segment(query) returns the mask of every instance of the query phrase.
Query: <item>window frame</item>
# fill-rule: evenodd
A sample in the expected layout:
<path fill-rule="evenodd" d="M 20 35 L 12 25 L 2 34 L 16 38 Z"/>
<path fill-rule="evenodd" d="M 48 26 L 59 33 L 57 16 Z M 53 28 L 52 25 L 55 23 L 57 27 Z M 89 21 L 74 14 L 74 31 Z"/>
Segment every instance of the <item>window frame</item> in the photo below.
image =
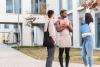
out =
<path fill-rule="evenodd" d="M 68 11 L 69 11 L 73 9 L 73 2 L 72 1 L 74 0 L 67 0 L 67 7 Z M 70 1 L 72 2 L 69 2 Z"/>
<path fill-rule="evenodd" d="M 9 24 L 4 24 L 4 29 L 9 29 Z"/>
<path fill-rule="evenodd" d="M 41 10 L 40 5 L 40 0 L 34 0 L 39 2 L 37 2 L 37 8 L 34 9 L 37 9 L 37 12 L 33 10 L 33 5 L 36 5 L 36 4 L 33 3 L 33 0 L 31 0 L 31 10 L 32 14 L 41 14 L 40 11 Z M 42 3 L 45 3 L 45 8 L 46 6 L 46 0 Z M 46 8 L 45 10 L 45 15 L 46 13 Z"/>
<path fill-rule="evenodd" d="M 21 14 L 22 12 L 21 6 L 22 8 L 21 4 L 22 5 L 21 2 L 22 4 L 22 0 L 20 0 L 21 3 L 20 2 L 20 7 L 17 7 L 20 9 L 16 10 L 19 12 L 16 12 L 15 7 L 15 2 L 16 4 L 15 0 L 12 0 L 12 12 L 7 12 L 7 0 L 6 1 L 6 13 L 9 14 Z"/>

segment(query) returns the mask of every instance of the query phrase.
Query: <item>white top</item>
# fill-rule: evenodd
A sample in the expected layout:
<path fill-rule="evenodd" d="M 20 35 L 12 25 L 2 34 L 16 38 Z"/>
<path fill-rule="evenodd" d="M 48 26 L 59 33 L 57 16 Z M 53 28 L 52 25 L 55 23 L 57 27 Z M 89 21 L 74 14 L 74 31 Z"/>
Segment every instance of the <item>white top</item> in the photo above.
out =
<path fill-rule="evenodd" d="M 83 33 L 82 36 L 83 38 L 89 35 L 93 37 L 95 34 L 95 28 L 93 23 L 91 22 L 89 25 L 91 32 L 89 33 Z"/>
<path fill-rule="evenodd" d="M 46 22 L 44 27 L 44 32 L 47 31 L 47 27 L 49 32 L 49 36 L 51 36 L 55 42 L 56 44 L 56 29 L 55 29 L 54 23 L 55 23 L 55 20 L 53 19 L 48 20 L 47 23 Z M 48 23 L 49 23 L 49 24 Z M 49 25 L 49 26 L 48 25 Z"/>

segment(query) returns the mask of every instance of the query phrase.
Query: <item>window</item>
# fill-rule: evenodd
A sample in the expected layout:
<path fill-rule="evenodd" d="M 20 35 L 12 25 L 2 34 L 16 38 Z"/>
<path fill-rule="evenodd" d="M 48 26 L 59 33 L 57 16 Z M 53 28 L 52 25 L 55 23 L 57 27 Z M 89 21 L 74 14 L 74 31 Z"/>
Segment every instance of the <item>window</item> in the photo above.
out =
<path fill-rule="evenodd" d="M 4 27 L 6 29 L 10 28 L 9 27 L 9 24 L 5 24 Z"/>
<path fill-rule="evenodd" d="M 14 13 L 21 13 L 21 0 L 14 0 Z"/>
<path fill-rule="evenodd" d="M 0 25 L 0 30 L 1 28 L 1 23 Z"/>
<path fill-rule="evenodd" d="M 99 12 L 95 14 L 95 18 L 96 26 L 95 25 L 96 29 L 96 48 L 100 48 L 100 12 Z"/>
<path fill-rule="evenodd" d="M 13 13 L 13 0 L 6 0 L 6 13 Z"/>
<path fill-rule="evenodd" d="M 73 14 L 71 12 L 69 15 L 68 13 L 68 18 L 72 25 L 73 27 Z M 72 46 L 73 44 L 73 33 L 72 36 L 72 41 L 71 39 L 72 42 Z"/>
<path fill-rule="evenodd" d="M 81 26 L 81 23 L 85 21 L 85 11 L 87 10 L 83 9 L 81 10 L 79 10 L 79 22 Z M 84 42 L 83 41 L 82 36 L 81 38 L 81 33 L 80 36 L 80 43 Z M 82 44 L 79 45 L 82 46 Z"/>
<path fill-rule="evenodd" d="M 72 0 L 67 0 L 67 5 L 68 3 L 67 7 L 68 5 L 68 10 L 72 10 L 72 5 L 73 7 L 72 2 Z"/>
<path fill-rule="evenodd" d="M 32 4 L 32 13 L 34 14 L 38 14 L 38 0 L 32 0 L 31 4 L 32 2 L 31 6 Z"/>
<path fill-rule="evenodd" d="M 73 21 L 73 14 L 71 13 L 69 15 L 68 13 L 68 18 L 72 23 Z"/>
<path fill-rule="evenodd" d="M 21 0 L 6 0 L 6 13 L 17 13 L 15 14 L 20 13 L 21 13 Z"/>
<path fill-rule="evenodd" d="M 39 14 L 46 14 L 46 0 L 39 0 Z"/>
<path fill-rule="evenodd" d="M 32 13 L 35 14 L 46 14 L 46 0 L 32 0 L 31 4 L 32 6 Z"/>
<path fill-rule="evenodd" d="M 84 9 L 80 10 L 79 11 L 79 21 L 80 23 L 84 21 L 85 15 L 86 10 Z"/>
<path fill-rule="evenodd" d="M 18 28 L 18 24 L 14 24 L 14 28 L 17 29 Z"/>

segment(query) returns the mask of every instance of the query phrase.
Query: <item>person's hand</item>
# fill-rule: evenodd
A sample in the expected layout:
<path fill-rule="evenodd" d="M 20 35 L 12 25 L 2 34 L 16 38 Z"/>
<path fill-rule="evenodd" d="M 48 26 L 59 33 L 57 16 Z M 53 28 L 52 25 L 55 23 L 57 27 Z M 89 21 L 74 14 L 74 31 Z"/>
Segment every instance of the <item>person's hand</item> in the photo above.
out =
<path fill-rule="evenodd" d="M 63 28 L 67 28 L 68 25 L 66 24 L 62 24 L 61 27 Z"/>
<path fill-rule="evenodd" d="M 56 41 L 56 38 L 54 37 L 52 37 L 52 41 L 55 45 Z"/>
<path fill-rule="evenodd" d="M 70 22 L 68 26 L 67 26 L 70 32 L 73 32 L 73 28 L 71 23 Z"/>

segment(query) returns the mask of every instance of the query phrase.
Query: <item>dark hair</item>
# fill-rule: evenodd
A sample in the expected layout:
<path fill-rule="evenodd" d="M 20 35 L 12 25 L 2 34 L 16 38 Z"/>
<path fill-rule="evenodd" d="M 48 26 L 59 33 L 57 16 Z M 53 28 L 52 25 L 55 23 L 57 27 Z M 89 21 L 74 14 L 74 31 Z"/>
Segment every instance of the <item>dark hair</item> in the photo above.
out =
<path fill-rule="evenodd" d="M 93 22 L 93 19 L 91 14 L 89 13 L 85 13 L 85 21 L 88 25 L 90 22 Z"/>
<path fill-rule="evenodd" d="M 60 15 L 66 11 L 68 11 L 64 9 L 60 11 Z"/>
<path fill-rule="evenodd" d="M 50 19 L 54 13 L 54 11 L 52 10 L 48 10 L 47 14 Z"/>

